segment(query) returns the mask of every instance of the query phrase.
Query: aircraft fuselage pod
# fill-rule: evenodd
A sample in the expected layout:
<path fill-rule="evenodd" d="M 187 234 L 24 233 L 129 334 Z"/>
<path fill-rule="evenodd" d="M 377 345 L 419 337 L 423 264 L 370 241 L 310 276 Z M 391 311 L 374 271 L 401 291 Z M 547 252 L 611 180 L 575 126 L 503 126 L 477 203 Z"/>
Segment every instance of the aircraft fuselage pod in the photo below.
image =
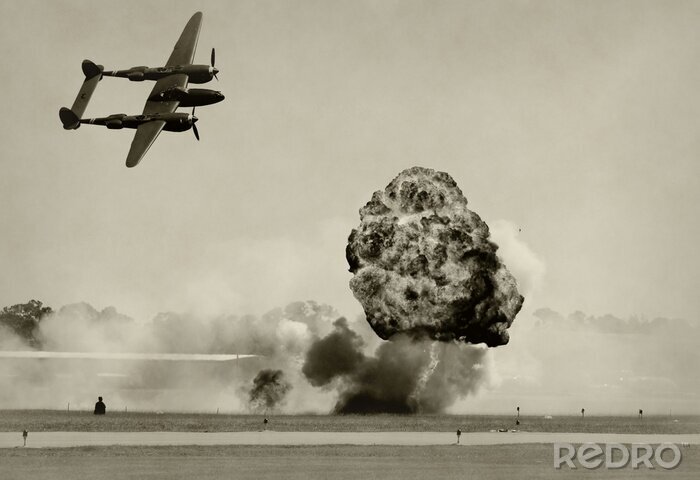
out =
<path fill-rule="evenodd" d="M 163 102 L 174 101 L 179 101 L 179 107 L 194 107 L 210 105 L 221 101 L 226 97 L 219 91 L 207 89 L 190 89 L 178 86 L 174 86 L 163 91 L 152 94 L 147 101 L 159 101 Z"/>

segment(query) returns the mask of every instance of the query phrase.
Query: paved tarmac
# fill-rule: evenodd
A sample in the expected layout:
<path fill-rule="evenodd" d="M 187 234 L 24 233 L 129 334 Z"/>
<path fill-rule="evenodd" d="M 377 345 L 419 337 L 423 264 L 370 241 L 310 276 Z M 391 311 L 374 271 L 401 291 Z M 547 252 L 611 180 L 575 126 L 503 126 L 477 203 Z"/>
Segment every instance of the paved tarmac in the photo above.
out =
<path fill-rule="evenodd" d="M 81 446 L 138 445 L 147 446 L 188 445 L 395 445 L 400 446 L 423 445 L 448 445 L 456 443 L 456 434 L 445 432 L 286 432 L 263 431 L 259 432 L 54 432 L 28 432 L 27 448 L 61 448 Z M 700 434 L 623 434 L 577 433 L 509 432 L 470 432 L 461 434 L 460 445 L 491 445 L 537 443 L 646 443 L 700 444 Z M 22 432 L 0 432 L 0 448 L 23 447 Z"/>

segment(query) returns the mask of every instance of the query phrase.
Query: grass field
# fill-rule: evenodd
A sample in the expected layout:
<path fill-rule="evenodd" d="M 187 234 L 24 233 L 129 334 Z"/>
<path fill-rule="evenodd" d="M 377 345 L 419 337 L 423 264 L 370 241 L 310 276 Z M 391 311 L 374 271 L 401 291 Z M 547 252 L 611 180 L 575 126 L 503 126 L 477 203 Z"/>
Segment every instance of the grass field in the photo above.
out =
<path fill-rule="evenodd" d="M 57 448 L 16 448 L 0 449 L 0 479 L 40 480 L 61 478 L 82 479 L 204 479 L 225 478 L 248 479 L 272 478 L 301 479 L 313 478 L 372 479 L 478 478 L 487 480 L 504 478 L 535 479 L 583 478 L 642 479 L 665 477 L 684 480 L 700 478 L 700 446 L 683 447 L 683 460 L 679 467 L 671 471 L 624 468 L 620 470 L 553 469 L 553 445 L 546 444 L 488 446 L 351 446 L 174 446 L 152 447 L 128 446 Z M 262 429 L 263 416 L 196 414 L 163 414 L 132 412 L 111 412 L 105 416 L 95 416 L 90 412 L 0 410 L 0 431 L 107 431 L 136 432 L 159 431 L 257 431 Z M 459 427 L 465 432 L 482 432 L 505 427 L 514 428 L 514 418 L 509 416 L 389 415 L 348 415 L 344 416 L 303 415 L 299 416 L 270 416 L 270 430 L 311 432 L 316 431 L 439 431 L 452 432 Z M 700 416 L 634 418 L 636 417 L 570 417 L 521 417 L 520 430 L 547 432 L 635 433 L 700 433 Z"/>
<path fill-rule="evenodd" d="M 552 445 L 502 445 L 498 446 L 443 446 L 421 447 L 359 446 L 275 447 L 271 446 L 165 447 L 91 447 L 60 449 L 0 449 L 0 477 L 4 479 L 40 480 L 62 478 L 99 480 L 126 479 L 213 479 L 218 478 L 254 479 L 267 478 L 303 479 L 311 478 L 364 479 L 453 479 L 476 478 L 488 480 L 506 478 L 528 479 L 595 478 L 620 479 L 625 478 L 644 479 L 665 477 L 681 480 L 700 478 L 700 447 L 683 448 L 683 461 L 679 467 L 672 471 L 624 468 L 620 470 L 553 469 Z"/>
<path fill-rule="evenodd" d="M 682 416 L 671 418 L 664 416 L 646 417 L 642 420 L 632 416 L 628 417 L 556 417 L 552 419 L 524 416 L 520 418 L 521 424 L 516 427 L 513 416 L 390 415 L 291 415 L 287 416 L 271 416 L 268 429 L 278 431 L 335 431 L 339 432 L 358 431 L 454 431 L 458 428 L 465 432 L 482 432 L 502 428 L 516 428 L 526 431 L 551 432 L 628 433 L 700 433 L 700 416 Z M 155 431 L 195 431 L 199 432 L 246 431 L 257 431 L 263 428 L 263 416 L 249 415 L 181 414 L 168 413 L 164 414 L 133 412 L 111 412 L 104 416 L 95 416 L 91 412 L 38 410 L 1 410 L 0 415 L 0 431 L 11 432 L 26 429 L 30 431 L 104 431 L 126 432 Z"/>

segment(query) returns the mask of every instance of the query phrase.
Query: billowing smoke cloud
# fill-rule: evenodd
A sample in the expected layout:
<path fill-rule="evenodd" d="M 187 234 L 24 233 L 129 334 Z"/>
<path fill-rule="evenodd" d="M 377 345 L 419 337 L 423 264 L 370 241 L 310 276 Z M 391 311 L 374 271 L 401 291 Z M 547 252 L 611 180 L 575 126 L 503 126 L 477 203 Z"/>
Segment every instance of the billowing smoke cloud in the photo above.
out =
<path fill-rule="evenodd" d="M 333 388 L 338 391 L 338 400 L 334 408 L 335 413 L 440 413 L 457 399 L 474 391 L 485 377 L 485 371 L 481 362 L 487 349 L 450 342 L 438 343 L 426 338 L 418 339 L 401 333 L 379 346 L 374 356 L 368 356 L 363 353 L 364 340 L 349 327 L 346 319 L 340 318 L 334 324 L 335 330 L 311 346 L 307 354 L 302 371 L 313 386 Z"/>
<path fill-rule="evenodd" d="M 140 322 L 119 313 L 112 306 L 100 311 L 85 303 L 66 306 L 44 316 L 27 335 L 21 336 L 5 325 L 4 318 L 0 318 L 0 350 L 40 350 L 75 352 L 227 354 L 254 354 L 260 357 L 224 362 L 198 362 L 79 360 L 52 359 L 46 360 L 0 359 L 0 408 L 65 408 L 70 403 L 71 409 L 90 409 L 99 395 L 104 397 L 109 410 L 215 411 L 244 413 L 255 409 L 257 403 L 250 404 L 250 391 L 256 377 L 263 370 L 279 371 L 270 387 L 264 387 L 265 377 L 259 398 L 266 405 L 271 401 L 288 412 L 326 412 L 333 406 L 332 393 L 319 391 L 307 383 L 300 371 L 304 357 L 312 342 L 332 331 L 332 322 L 339 316 L 332 307 L 309 301 L 293 303 L 284 308 L 277 308 L 261 316 L 224 315 L 213 317 L 171 313 L 160 314 L 150 321 Z M 33 325 L 29 320 L 22 324 Z"/>
<path fill-rule="evenodd" d="M 292 385 L 284 379 L 284 374 L 282 370 L 262 369 L 253 380 L 253 387 L 250 391 L 249 396 L 249 400 L 253 409 L 260 411 L 267 411 L 272 410 L 283 402 Z"/>
<path fill-rule="evenodd" d="M 448 174 L 421 167 L 413 167 L 402 172 L 382 191 L 376 191 L 369 202 L 360 210 L 361 224 L 350 233 L 345 256 L 354 275 L 349 285 L 364 309 L 368 321 L 380 338 L 387 339 L 399 333 L 405 333 L 419 337 L 424 335 L 439 341 L 457 340 L 467 343 L 486 343 L 489 347 L 508 343 L 508 329 L 522 306 L 523 298 L 518 292 L 515 280 L 496 255 L 497 245 L 490 240 L 488 227 L 477 214 L 467 209 L 467 201 L 454 181 Z"/>

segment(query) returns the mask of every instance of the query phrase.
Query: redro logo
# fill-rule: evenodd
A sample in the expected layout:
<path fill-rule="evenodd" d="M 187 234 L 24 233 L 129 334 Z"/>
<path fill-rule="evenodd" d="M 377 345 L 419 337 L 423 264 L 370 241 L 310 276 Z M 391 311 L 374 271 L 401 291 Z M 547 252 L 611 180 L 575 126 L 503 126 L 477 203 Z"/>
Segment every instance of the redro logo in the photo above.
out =
<path fill-rule="evenodd" d="M 572 443 L 554 443 L 554 460 L 553 465 L 555 469 L 560 469 L 564 463 L 571 469 L 577 469 L 575 460 L 582 467 L 588 469 L 595 469 L 601 467 L 608 469 L 621 469 L 630 465 L 634 469 L 639 469 L 642 464 L 648 469 L 654 469 L 656 465 L 667 470 L 675 468 L 681 463 L 682 455 L 677 445 L 669 443 L 659 444 L 655 450 L 650 444 L 631 444 L 630 448 L 622 444 L 616 443 L 608 443 L 601 445 L 594 443 L 582 443 L 577 450 Z"/>

